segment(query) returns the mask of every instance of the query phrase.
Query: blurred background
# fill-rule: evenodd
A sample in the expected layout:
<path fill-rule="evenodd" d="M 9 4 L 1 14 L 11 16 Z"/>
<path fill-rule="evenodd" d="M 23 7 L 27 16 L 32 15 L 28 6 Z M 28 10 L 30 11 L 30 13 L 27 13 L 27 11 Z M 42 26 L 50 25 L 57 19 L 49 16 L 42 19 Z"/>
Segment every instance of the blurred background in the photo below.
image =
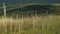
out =
<path fill-rule="evenodd" d="M 0 0 L 0 5 L 1 7 L 3 2 L 4 2 L 8 5 L 18 4 L 27 3 L 36 3 L 47 4 L 53 4 L 60 3 L 60 0 Z"/>

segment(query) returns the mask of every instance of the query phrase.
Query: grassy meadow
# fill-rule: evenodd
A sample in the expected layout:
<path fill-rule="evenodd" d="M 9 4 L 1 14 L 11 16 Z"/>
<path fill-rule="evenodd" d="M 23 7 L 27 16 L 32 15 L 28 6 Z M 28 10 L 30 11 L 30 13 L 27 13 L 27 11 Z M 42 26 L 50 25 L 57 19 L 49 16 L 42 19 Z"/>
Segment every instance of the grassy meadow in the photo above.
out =
<path fill-rule="evenodd" d="M 49 15 L 47 16 L 35 16 L 27 17 L 23 17 L 18 19 L 18 18 L 14 19 L 11 17 L 9 18 L 5 17 L 7 18 L 2 17 L 0 20 L 0 34 L 60 34 L 60 16 L 53 15 Z"/>
<path fill-rule="evenodd" d="M 56 6 L 58 5 L 47 5 L 43 4 L 45 5 L 35 4 L 27 4 L 29 5 L 26 4 L 22 5 L 18 4 L 20 5 L 9 6 L 5 7 L 7 8 L 6 15 L 6 17 L 3 16 L 4 14 L 3 8 L 0 8 L 0 34 L 60 34 L 60 5 Z"/>

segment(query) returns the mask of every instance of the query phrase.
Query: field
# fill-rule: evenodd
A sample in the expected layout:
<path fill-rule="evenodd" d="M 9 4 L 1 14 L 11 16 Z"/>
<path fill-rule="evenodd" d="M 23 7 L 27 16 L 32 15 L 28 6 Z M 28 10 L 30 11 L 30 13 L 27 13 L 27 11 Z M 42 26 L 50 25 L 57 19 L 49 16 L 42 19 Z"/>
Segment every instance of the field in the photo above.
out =
<path fill-rule="evenodd" d="M 19 4 L 20 5 L 8 6 L 5 8 L 6 9 L 6 11 L 4 10 L 3 12 L 3 8 L 2 7 L 0 7 L 0 34 L 60 34 L 60 5 L 45 5 L 45 4 L 43 4 L 41 5 L 41 4 L 24 4 L 24 5 L 22 4 L 23 5 Z M 7 8 L 7 9 L 6 8 Z M 5 11 L 5 12 L 4 11 Z"/>
<path fill-rule="evenodd" d="M 2 17 L 0 20 L 0 34 L 60 34 L 60 16 L 53 15 L 49 15 L 47 16 L 34 16 L 28 17 L 24 17 L 17 19 L 19 18 L 13 19 L 11 16 L 10 18 L 6 17 L 7 18 Z"/>

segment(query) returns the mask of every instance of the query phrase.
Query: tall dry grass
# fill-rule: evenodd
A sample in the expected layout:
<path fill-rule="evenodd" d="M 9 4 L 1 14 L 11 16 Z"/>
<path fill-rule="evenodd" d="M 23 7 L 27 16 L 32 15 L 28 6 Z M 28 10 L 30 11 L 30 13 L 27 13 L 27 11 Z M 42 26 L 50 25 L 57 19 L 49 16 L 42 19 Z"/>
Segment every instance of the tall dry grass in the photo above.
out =
<path fill-rule="evenodd" d="M 60 34 L 60 16 L 56 16 L 50 15 L 48 16 L 36 16 L 28 17 L 24 17 L 21 19 L 13 19 L 12 17 L 10 18 L 6 18 L 2 17 L 0 20 L 0 34 Z"/>

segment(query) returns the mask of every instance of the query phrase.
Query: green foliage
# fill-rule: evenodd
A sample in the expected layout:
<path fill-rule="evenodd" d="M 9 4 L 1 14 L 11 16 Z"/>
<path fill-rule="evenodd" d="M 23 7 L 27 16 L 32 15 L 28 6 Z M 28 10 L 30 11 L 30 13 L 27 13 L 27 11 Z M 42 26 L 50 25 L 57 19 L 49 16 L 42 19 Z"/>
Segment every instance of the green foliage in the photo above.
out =
<path fill-rule="evenodd" d="M 11 16 L 12 15 L 16 16 L 16 14 L 21 15 L 21 14 L 25 15 L 29 15 L 30 16 L 32 12 L 33 16 L 36 12 L 37 15 L 43 15 L 41 14 L 47 15 L 45 14 L 50 15 L 48 14 L 56 15 L 60 15 L 60 6 L 50 5 L 43 5 L 37 4 L 34 4 L 30 5 L 21 5 L 15 6 L 7 7 L 7 16 L 10 15 Z M 3 15 L 4 11 L 3 13 L 3 8 L 0 8 L 0 16 Z"/>

